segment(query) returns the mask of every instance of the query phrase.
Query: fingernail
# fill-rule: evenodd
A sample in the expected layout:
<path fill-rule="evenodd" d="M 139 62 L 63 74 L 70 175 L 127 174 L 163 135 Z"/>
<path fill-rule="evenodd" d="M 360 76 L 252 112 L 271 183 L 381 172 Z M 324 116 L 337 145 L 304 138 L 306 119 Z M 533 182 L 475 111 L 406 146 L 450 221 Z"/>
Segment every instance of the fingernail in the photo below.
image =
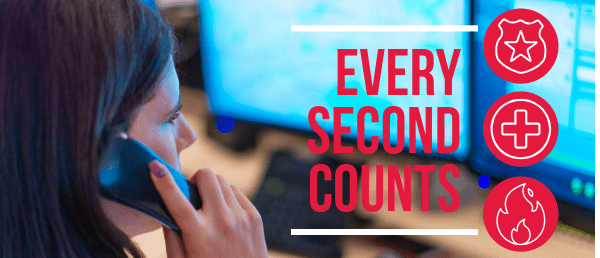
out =
<path fill-rule="evenodd" d="M 166 171 L 164 170 L 163 170 L 162 166 L 160 166 L 158 161 L 157 160 L 153 160 L 149 165 L 151 171 L 156 177 L 161 178 L 165 175 L 166 175 Z"/>

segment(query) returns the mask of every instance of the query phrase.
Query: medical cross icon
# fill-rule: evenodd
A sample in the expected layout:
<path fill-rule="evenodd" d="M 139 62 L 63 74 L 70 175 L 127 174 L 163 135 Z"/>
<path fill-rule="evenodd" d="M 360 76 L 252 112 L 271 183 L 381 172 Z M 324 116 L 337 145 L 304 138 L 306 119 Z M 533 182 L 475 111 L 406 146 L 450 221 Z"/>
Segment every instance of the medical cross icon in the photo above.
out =
<path fill-rule="evenodd" d="M 522 109 L 518 109 L 514 111 L 514 122 L 505 122 L 501 124 L 501 134 L 504 136 L 513 136 L 514 140 L 514 147 L 517 149 L 526 149 L 528 145 L 528 136 L 539 136 L 541 131 L 540 128 L 540 123 L 528 121 L 527 110 Z"/>
<path fill-rule="evenodd" d="M 501 97 L 491 105 L 486 115 L 483 126 L 483 132 L 487 147 L 494 156 L 503 162 L 509 165 L 522 167 L 533 165 L 543 160 L 552 150 L 558 137 L 558 121 L 552 107 L 541 97 L 529 92 L 518 91 L 509 93 Z"/>

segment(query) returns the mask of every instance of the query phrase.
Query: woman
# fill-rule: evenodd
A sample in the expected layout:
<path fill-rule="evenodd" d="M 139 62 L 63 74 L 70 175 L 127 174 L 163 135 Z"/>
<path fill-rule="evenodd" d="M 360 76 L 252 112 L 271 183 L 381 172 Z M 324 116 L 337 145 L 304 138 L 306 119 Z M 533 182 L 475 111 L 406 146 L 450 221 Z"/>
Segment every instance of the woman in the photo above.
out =
<path fill-rule="evenodd" d="M 195 141 L 196 135 L 179 110 L 179 86 L 172 59 L 173 43 L 171 31 L 158 14 L 136 0 L 125 1 L 77 0 L 0 0 L 0 257 L 144 257 L 130 237 L 156 229 L 161 225 L 144 214 L 100 197 L 97 179 L 97 158 L 110 129 L 116 128 L 126 132 L 150 148 L 171 165 L 180 170 L 179 153 Z M 195 210 L 178 189 L 164 166 L 154 163 L 149 165 L 154 184 L 182 232 L 181 236 L 163 226 L 168 257 L 266 257 L 266 248 L 260 215 L 246 197 L 236 188 L 229 185 L 222 176 L 217 176 L 208 169 L 200 169 L 190 180 L 198 186 L 204 204 L 202 209 Z"/>

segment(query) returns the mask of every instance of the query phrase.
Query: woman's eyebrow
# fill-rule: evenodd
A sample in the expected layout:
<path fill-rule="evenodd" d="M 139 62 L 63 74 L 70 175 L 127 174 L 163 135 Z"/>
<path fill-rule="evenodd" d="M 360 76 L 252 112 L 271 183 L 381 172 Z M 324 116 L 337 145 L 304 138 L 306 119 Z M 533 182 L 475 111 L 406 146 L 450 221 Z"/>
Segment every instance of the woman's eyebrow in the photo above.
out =
<path fill-rule="evenodd" d="M 169 115 L 170 115 L 176 112 L 182 105 L 182 98 L 180 93 L 179 98 L 177 104 L 172 108 L 168 114 Z"/>

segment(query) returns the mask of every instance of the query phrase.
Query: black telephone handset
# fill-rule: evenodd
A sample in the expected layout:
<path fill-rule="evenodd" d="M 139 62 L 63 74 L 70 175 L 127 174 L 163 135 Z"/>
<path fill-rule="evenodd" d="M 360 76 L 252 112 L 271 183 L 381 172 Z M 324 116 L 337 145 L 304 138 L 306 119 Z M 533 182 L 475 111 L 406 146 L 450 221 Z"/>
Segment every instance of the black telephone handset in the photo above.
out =
<path fill-rule="evenodd" d="M 168 168 L 175 181 L 186 197 L 191 202 L 195 209 L 200 209 L 202 204 L 197 187 L 188 181 L 184 176 L 162 159 L 155 153 L 141 143 L 124 133 L 116 133 L 110 137 L 106 147 L 103 148 L 100 158 L 99 169 L 99 180 L 102 196 L 143 212 L 151 216 L 156 219 L 167 227 L 181 234 L 180 228 L 176 224 L 155 187 L 150 177 L 148 165 L 152 160 L 156 159 Z"/>

